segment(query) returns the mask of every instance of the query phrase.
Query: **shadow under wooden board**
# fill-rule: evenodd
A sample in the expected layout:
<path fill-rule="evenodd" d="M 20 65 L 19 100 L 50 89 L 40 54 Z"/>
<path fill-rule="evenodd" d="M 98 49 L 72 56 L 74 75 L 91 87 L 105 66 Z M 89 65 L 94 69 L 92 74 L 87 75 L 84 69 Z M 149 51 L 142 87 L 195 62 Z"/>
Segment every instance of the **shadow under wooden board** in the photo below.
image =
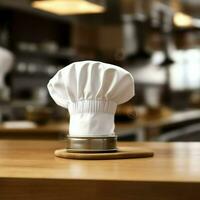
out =
<path fill-rule="evenodd" d="M 70 159 L 89 160 L 99 160 L 118 159 L 125 159 L 136 158 L 140 158 L 153 157 L 154 154 L 152 150 L 143 148 L 129 147 L 122 147 L 118 148 L 118 151 L 114 152 L 96 153 L 77 153 L 68 152 L 67 149 L 60 149 L 55 151 L 55 156 L 66 159 Z"/>

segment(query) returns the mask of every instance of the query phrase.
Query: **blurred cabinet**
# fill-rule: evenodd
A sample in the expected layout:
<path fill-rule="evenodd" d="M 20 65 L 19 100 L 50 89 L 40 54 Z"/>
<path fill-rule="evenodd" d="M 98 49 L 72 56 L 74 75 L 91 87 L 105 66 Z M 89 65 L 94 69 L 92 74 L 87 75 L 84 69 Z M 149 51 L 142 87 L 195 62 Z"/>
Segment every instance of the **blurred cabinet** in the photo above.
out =
<path fill-rule="evenodd" d="M 73 58 L 73 52 L 70 48 L 71 34 L 71 26 L 70 22 L 66 21 L 62 21 L 52 17 L 43 16 L 37 15 L 31 12 L 27 12 L 18 10 L 9 10 L 6 15 L 4 15 L 5 20 L 8 20 L 3 24 L 6 28 L 8 36 L 7 47 L 14 53 L 15 57 L 15 65 L 13 69 L 12 73 L 7 76 L 7 83 L 11 88 L 12 99 L 29 99 L 33 98 L 34 89 L 35 90 L 42 87 L 46 87 L 47 82 L 57 70 L 66 65 L 70 63 Z"/>

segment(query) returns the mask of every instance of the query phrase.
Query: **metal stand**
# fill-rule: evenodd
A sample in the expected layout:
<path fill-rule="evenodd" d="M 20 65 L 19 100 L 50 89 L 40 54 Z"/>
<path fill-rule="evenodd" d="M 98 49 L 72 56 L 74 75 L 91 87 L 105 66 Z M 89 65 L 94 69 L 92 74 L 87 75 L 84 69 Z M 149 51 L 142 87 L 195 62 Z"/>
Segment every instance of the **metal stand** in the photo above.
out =
<path fill-rule="evenodd" d="M 92 153 L 103 152 L 113 152 L 117 151 L 117 147 L 116 145 L 117 141 L 117 137 L 116 136 L 104 137 L 74 137 L 68 136 L 67 139 L 67 152 L 88 152 Z"/>

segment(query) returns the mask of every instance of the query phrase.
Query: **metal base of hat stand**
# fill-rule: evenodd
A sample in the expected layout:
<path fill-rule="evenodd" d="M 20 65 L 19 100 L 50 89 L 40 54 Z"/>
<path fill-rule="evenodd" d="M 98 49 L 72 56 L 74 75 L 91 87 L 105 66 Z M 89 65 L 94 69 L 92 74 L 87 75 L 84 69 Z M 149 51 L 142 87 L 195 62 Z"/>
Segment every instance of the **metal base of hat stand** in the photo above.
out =
<path fill-rule="evenodd" d="M 67 139 L 67 151 L 70 152 L 83 152 L 81 153 L 88 152 L 94 153 L 97 152 L 116 152 L 117 150 L 117 138 L 116 136 L 104 137 L 72 137 L 68 136 Z"/>
<path fill-rule="evenodd" d="M 111 137 L 67 137 L 67 148 L 65 149 L 60 149 L 55 151 L 55 156 L 62 158 L 69 159 L 91 160 L 97 160 L 116 159 L 140 158 L 151 157 L 152 157 L 154 153 L 153 152 L 152 150 L 144 148 L 140 148 L 132 146 L 133 147 L 121 147 L 117 148 L 117 138 L 118 137 L 115 136 Z"/>

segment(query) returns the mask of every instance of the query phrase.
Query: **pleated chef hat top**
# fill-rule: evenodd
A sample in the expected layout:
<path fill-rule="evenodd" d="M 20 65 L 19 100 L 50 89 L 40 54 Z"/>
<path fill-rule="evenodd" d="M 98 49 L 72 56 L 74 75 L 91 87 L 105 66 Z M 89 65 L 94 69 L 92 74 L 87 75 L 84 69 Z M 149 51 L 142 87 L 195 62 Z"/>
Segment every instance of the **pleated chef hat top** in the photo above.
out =
<path fill-rule="evenodd" d="M 121 104 L 127 101 L 134 96 L 134 81 L 132 75 L 127 71 L 117 66 L 96 61 L 82 61 L 80 62 L 76 62 L 69 65 L 58 71 L 49 82 L 47 87 L 51 96 L 57 104 L 69 110 L 70 115 L 69 134 L 70 136 L 87 137 L 110 136 L 114 136 L 114 116 L 118 104 Z"/>

